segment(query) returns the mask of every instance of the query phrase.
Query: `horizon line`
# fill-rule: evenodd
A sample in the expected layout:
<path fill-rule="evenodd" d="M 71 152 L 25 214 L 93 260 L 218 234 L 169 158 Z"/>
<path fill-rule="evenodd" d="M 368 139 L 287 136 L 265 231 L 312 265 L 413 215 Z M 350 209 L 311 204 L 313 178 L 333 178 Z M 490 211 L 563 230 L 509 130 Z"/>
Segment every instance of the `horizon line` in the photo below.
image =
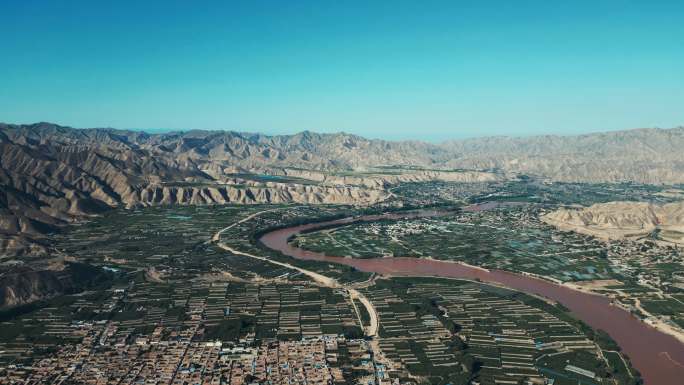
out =
<path fill-rule="evenodd" d="M 310 129 L 305 129 L 289 133 L 273 134 L 264 133 L 263 131 L 247 131 L 223 128 L 190 128 L 186 129 L 170 128 L 128 128 L 106 127 L 79 127 L 46 121 L 39 121 L 31 123 L 10 123 L 0 121 L 0 124 L 12 126 L 34 126 L 44 124 L 57 126 L 63 128 L 78 130 L 104 130 L 138 132 L 150 135 L 179 134 L 184 134 L 192 132 L 201 132 L 232 133 L 246 135 L 259 135 L 269 137 L 274 137 L 295 136 L 300 134 L 309 133 L 320 135 L 344 135 L 353 136 L 369 140 L 377 140 L 389 142 L 419 142 L 431 144 L 439 144 L 454 141 L 462 141 L 474 139 L 495 138 L 501 138 L 522 139 L 540 137 L 577 137 L 606 134 L 634 131 L 651 130 L 671 130 L 684 129 L 684 123 L 670 127 L 660 127 L 656 126 L 650 127 L 623 128 L 577 133 L 564 134 L 552 133 L 509 135 L 491 135 L 469 136 L 456 137 L 438 140 L 412 139 L 388 139 L 377 137 L 372 137 L 345 131 L 344 130 L 327 132 Z"/>

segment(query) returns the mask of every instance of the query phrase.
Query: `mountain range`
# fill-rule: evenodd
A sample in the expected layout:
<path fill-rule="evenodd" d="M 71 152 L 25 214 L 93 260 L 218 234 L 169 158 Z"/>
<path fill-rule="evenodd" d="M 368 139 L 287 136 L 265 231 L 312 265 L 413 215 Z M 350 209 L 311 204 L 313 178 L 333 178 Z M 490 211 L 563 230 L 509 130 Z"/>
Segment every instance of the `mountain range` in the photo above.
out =
<path fill-rule="evenodd" d="M 555 181 L 590 182 L 617 182 L 627 180 L 645 183 L 684 184 L 684 128 L 664 129 L 642 129 L 576 136 L 490 137 L 432 144 L 418 141 L 398 142 L 368 139 L 344 133 L 320 134 L 307 131 L 292 135 L 271 136 L 227 131 L 194 131 L 151 134 L 139 131 L 108 129 L 76 129 L 48 123 L 26 125 L 0 124 L 0 230 L 3 234 L 0 251 L 7 254 L 38 253 L 43 249 L 39 236 L 83 216 L 94 215 L 113 207 L 164 204 L 259 203 L 311 203 L 370 204 L 388 199 L 388 186 L 407 181 L 443 180 L 466 182 L 487 182 L 524 174 Z M 264 174 L 284 177 L 277 180 L 256 181 L 239 177 L 246 174 Z"/>
<path fill-rule="evenodd" d="M 0 262 L 7 267 L 0 276 L 0 307 L 18 305 L 74 289 L 76 266 L 52 259 L 45 260 L 50 266 L 23 265 L 21 256 L 51 255 L 48 235 L 67 224 L 114 208 L 171 204 L 214 204 L 237 203 L 373 204 L 393 198 L 391 187 L 400 183 L 428 181 L 475 182 L 497 182 L 526 175 L 553 181 L 592 182 L 616 182 L 628 180 L 645 183 L 666 184 L 684 183 L 684 128 L 664 129 L 643 129 L 577 136 L 543 136 L 523 138 L 494 137 L 453 141 L 436 144 L 414 141 L 397 142 L 367 139 L 346 133 L 320 134 L 306 131 L 293 135 L 272 136 L 226 131 L 194 131 L 152 134 L 139 131 L 108 129 L 76 129 L 48 123 L 26 125 L 0 124 Z M 636 216 L 624 216 L 609 210 L 608 214 L 595 215 L 583 212 L 559 212 L 548 218 L 560 224 L 595 229 L 605 223 L 628 222 Z M 645 230 L 660 229 L 659 216 L 648 214 L 663 209 L 638 207 L 635 215 L 645 220 Z M 682 218 L 680 208 L 675 211 L 677 222 Z"/>

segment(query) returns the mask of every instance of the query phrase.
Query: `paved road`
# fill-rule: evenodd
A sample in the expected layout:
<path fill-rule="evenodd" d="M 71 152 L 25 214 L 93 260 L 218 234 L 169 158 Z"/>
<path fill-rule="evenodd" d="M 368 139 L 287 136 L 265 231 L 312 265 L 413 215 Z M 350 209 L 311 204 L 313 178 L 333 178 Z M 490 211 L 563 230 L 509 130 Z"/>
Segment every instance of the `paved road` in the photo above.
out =
<path fill-rule="evenodd" d="M 365 295 L 348 285 L 341 284 L 336 280 L 318 273 L 295 266 L 291 264 L 273 260 L 269 258 L 237 250 L 230 246 L 220 241 L 221 234 L 233 227 L 239 224 L 250 220 L 264 213 L 277 210 L 279 209 L 271 209 L 258 212 L 250 215 L 220 230 L 212 237 L 212 241 L 216 243 L 218 247 L 237 255 L 241 255 L 253 258 L 283 267 L 295 270 L 309 277 L 319 284 L 327 287 L 346 290 L 350 297 L 354 299 L 358 299 L 364 306 L 370 316 L 370 325 L 364 329 L 367 337 L 377 337 L 378 326 L 379 324 L 377 312 L 375 308 Z"/>
<path fill-rule="evenodd" d="M 356 289 L 347 288 L 351 298 L 354 299 L 358 299 L 358 301 L 362 303 L 367 310 L 370 316 L 370 325 L 364 328 L 366 336 L 371 337 L 377 337 L 378 327 L 378 317 L 376 309 L 368 299 Z"/>

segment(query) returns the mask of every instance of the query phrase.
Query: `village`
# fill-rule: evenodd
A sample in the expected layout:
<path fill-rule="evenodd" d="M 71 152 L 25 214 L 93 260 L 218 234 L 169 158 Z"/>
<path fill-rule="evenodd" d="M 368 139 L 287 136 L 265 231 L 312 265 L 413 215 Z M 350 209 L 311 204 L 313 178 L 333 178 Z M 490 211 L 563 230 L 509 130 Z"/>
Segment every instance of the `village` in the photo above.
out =
<path fill-rule="evenodd" d="M 58 249 L 65 255 L 100 266 L 109 279 L 100 286 L 50 299 L 33 308 L 20 309 L 0 322 L 0 376 L 6 384 L 41 383 L 136 383 L 165 384 L 255 384 L 270 383 L 387 385 L 392 384 L 553 384 L 632 385 L 641 378 L 611 340 L 568 317 L 565 309 L 539 299 L 508 290 L 466 281 L 389 279 L 338 264 L 297 261 L 265 248 L 257 240 L 264 230 L 314 219 L 373 214 L 375 208 L 293 206 L 199 207 L 158 207 L 114 212 L 59 236 Z M 307 233 L 290 240 L 298 246 L 356 258 L 403 256 L 446 259 L 497 269 L 528 272 L 560 282 L 606 282 L 595 290 L 604 290 L 624 307 L 676 322 L 680 313 L 667 298 L 677 298 L 681 276 L 662 269 L 681 260 L 678 251 L 653 244 L 612 243 L 607 247 L 590 237 L 551 231 L 537 220 L 540 208 L 525 204 L 506 204 L 485 210 L 452 210 L 442 216 L 355 224 Z M 291 263 L 335 279 L 340 288 L 324 287 L 297 271 L 217 248 L 211 236 L 225 227 L 221 242 L 237 250 Z M 344 287 L 355 287 L 368 299 L 379 321 L 378 335 L 366 336 L 370 315 Z M 151 373 L 161 373 L 152 381 Z"/>

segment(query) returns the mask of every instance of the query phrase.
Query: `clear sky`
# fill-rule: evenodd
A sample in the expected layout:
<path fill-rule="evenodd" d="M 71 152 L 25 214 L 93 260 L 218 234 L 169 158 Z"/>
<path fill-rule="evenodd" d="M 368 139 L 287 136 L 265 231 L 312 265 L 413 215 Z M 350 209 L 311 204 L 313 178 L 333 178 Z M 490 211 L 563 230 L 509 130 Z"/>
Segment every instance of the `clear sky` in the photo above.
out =
<path fill-rule="evenodd" d="M 684 124 L 684 0 L 500 1 L 369 1 L 282 1 L 66 1 L 0 0 L 0 121 L 14 123 L 49 121 L 70 126 L 160 129 L 225 129 L 269 133 L 292 133 L 307 129 L 320 132 L 343 131 L 376 138 L 437 140 L 487 135 L 570 134 L 641 127 L 670 127 Z"/>

